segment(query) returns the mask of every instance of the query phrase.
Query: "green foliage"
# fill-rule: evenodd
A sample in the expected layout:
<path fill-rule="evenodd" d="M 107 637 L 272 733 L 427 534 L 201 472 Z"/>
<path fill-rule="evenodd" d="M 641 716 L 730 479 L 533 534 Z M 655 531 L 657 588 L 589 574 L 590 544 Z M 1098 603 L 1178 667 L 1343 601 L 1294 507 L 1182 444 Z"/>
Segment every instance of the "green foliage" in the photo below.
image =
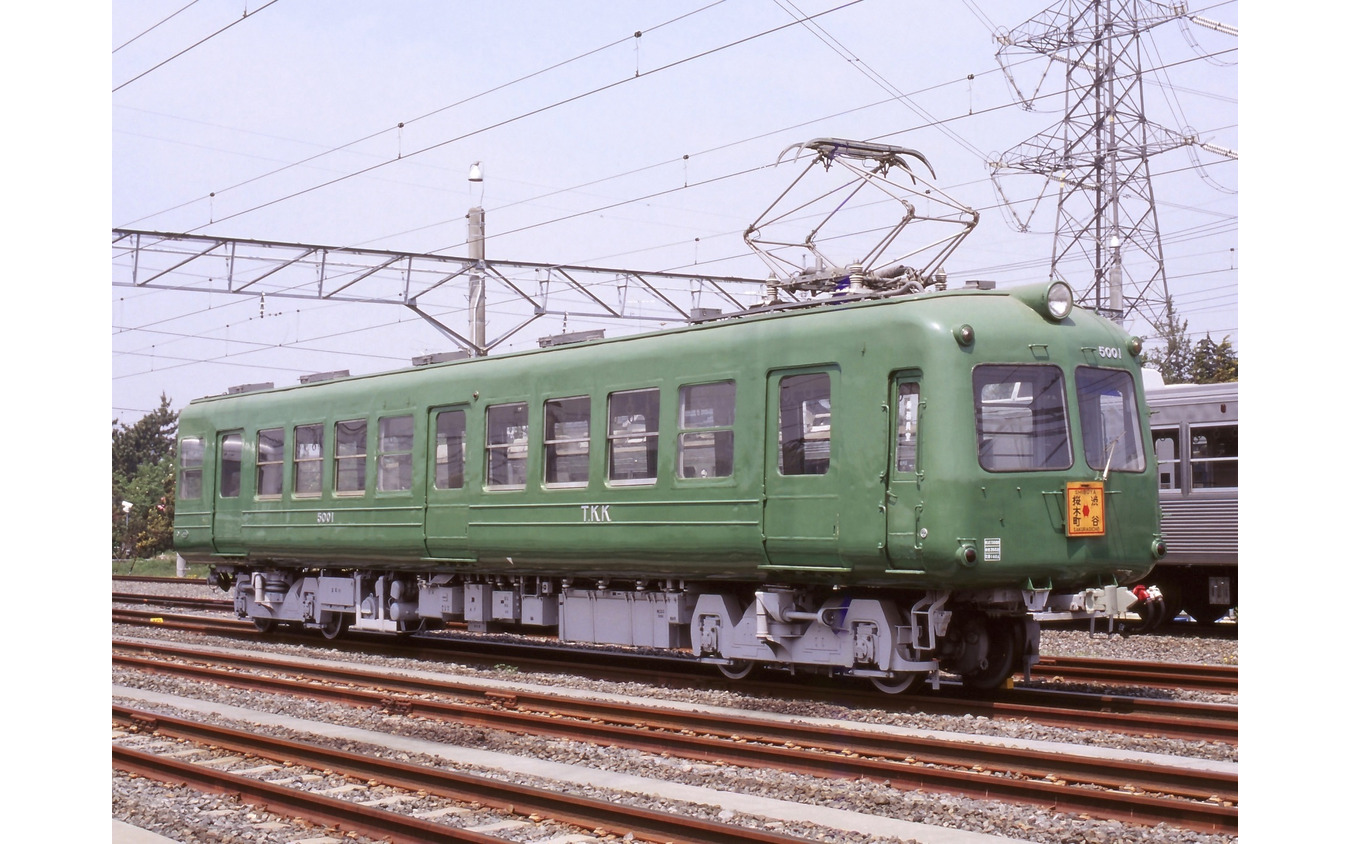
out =
<path fill-rule="evenodd" d="M 175 451 L 178 413 L 172 410 L 169 399 L 162 395 L 160 407 L 132 425 L 120 424 L 114 419 L 112 435 L 112 479 L 111 504 L 112 551 L 115 558 L 149 557 L 172 547 L 172 527 L 174 504 Z"/>
<path fill-rule="evenodd" d="M 1161 349 L 1151 349 L 1141 356 L 1141 364 L 1160 370 L 1165 384 L 1188 383 L 1193 360 L 1194 353 L 1191 343 L 1187 335 L 1188 321 L 1182 320 L 1176 312 L 1170 295 L 1165 305 L 1165 322 L 1159 332 L 1159 338 L 1165 343 Z"/>
<path fill-rule="evenodd" d="M 1192 368 L 1191 379 L 1192 383 L 1224 383 L 1238 380 L 1238 361 L 1227 336 L 1217 345 L 1208 334 L 1196 343 Z"/>
<path fill-rule="evenodd" d="M 1165 343 L 1162 348 L 1149 350 L 1140 357 L 1142 365 L 1160 370 L 1165 384 L 1184 383 L 1224 383 L 1238 380 L 1238 359 L 1227 336 L 1219 343 L 1215 343 L 1208 334 L 1202 339 L 1193 344 L 1187 335 L 1188 321 L 1180 319 L 1169 296 L 1166 303 L 1166 320 L 1157 337 Z"/>

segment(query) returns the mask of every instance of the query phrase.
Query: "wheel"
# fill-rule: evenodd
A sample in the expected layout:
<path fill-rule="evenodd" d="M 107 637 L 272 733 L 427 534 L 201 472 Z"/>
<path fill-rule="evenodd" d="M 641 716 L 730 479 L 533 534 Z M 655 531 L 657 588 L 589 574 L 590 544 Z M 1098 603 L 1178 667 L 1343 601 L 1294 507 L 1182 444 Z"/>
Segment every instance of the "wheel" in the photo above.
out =
<path fill-rule="evenodd" d="M 751 673 L 754 668 L 754 663 L 748 660 L 735 660 L 729 664 L 718 664 L 718 669 L 726 678 L 733 680 L 739 680 L 743 679 Z"/>
<path fill-rule="evenodd" d="M 251 619 L 258 633 L 263 634 L 268 634 L 274 630 L 276 623 L 275 619 L 271 617 L 264 617 L 254 616 Z"/>
<path fill-rule="evenodd" d="M 1013 673 L 1022 656 L 1024 638 L 1019 635 L 1021 625 L 1005 620 L 989 620 L 986 624 L 988 643 L 986 658 L 977 669 L 961 674 L 963 687 L 982 692 L 992 691 L 1001 687 Z"/>
<path fill-rule="evenodd" d="M 325 639 L 334 640 L 340 637 L 345 631 L 348 625 L 346 615 L 342 613 L 333 613 L 326 622 L 321 623 L 319 629 Z"/>
<path fill-rule="evenodd" d="M 891 678 L 874 677 L 870 679 L 875 688 L 886 694 L 901 694 L 910 688 L 920 674 L 913 672 L 899 674 Z"/>

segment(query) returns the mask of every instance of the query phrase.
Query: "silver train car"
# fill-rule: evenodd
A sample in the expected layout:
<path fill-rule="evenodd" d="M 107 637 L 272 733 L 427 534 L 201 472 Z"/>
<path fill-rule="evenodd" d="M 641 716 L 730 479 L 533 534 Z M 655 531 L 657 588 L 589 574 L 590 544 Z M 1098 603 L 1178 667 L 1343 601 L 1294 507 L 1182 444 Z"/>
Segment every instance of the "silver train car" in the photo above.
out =
<path fill-rule="evenodd" d="M 1170 619 L 1182 612 L 1203 625 L 1225 618 L 1238 605 L 1238 383 L 1162 385 L 1160 379 L 1150 385 L 1146 370 L 1146 395 L 1158 468 L 1162 530 L 1168 553 L 1139 585 L 1157 588 L 1163 603 L 1151 613 L 1155 620 Z"/>

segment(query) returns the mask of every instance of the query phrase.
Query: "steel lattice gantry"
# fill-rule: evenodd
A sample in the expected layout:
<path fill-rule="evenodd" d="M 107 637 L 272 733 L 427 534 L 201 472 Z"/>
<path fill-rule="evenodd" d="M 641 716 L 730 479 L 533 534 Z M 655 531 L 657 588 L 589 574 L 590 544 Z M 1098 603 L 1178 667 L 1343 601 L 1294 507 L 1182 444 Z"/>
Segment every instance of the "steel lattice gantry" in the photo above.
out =
<path fill-rule="evenodd" d="M 695 322 L 729 311 L 742 311 L 760 305 L 766 283 L 761 279 L 490 260 L 462 257 L 122 229 L 112 230 L 113 287 L 204 292 L 241 296 L 403 306 L 413 311 L 466 352 L 482 356 L 536 320 L 551 316 L 646 322 Z M 468 292 L 480 280 L 489 306 L 516 324 L 489 342 L 472 329 L 453 329 L 450 324 L 471 321 Z"/>

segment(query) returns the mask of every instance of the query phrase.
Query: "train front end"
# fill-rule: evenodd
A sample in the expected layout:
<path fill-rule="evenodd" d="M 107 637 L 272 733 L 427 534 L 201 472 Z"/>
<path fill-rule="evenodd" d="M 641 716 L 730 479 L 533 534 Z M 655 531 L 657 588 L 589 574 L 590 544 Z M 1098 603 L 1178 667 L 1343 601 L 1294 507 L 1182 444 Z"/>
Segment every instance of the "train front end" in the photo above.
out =
<path fill-rule="evenodd" d="M 950 329 L 953 338 L 943 366 L 951 371 L 933 391 L 941 397 L 925 403 L 925 430 L 946 432 L 924 444 L 922 473 L 946 479 L 944 484 L 917 484 L 917 505 L 899 518 L 914 514 L 914 569 L 971 593 L 1019 582 L 1026 606 L 1041 620 L 1078 617 L 1119 619 L 1134 600 L 1126 585 L 1143 577 L 1166 552 L 1160 530 L 1156 474 L 1138 361 L 1142 343 L 1108 320 L 1073 305 L 1069 286 L 1056 282 L 995 295 L 952 296 L 948 304 L 952 325 L 930 322 L 932 330 Z M 1008 297 L 1025 307 L 1008 309 Z"/>

